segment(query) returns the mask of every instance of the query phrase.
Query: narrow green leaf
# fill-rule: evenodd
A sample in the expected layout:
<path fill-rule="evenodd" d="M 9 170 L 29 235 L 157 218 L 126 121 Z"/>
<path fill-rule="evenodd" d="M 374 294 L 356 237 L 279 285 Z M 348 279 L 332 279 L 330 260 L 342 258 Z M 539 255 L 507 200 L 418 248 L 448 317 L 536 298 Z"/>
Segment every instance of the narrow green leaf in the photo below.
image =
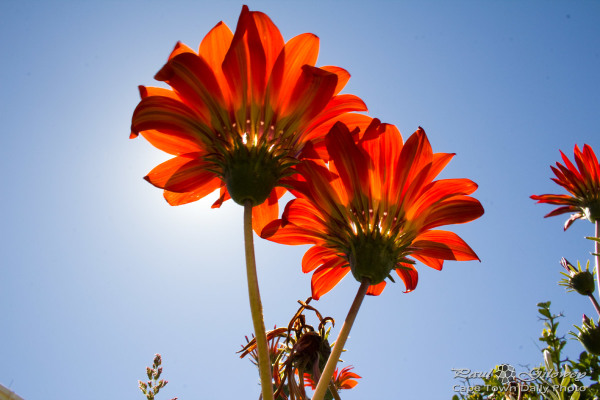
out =
<path fill-rule="evenodd" d="M 572 400 L 578 400 L 580 397 L 580 393 L 582 392 L 576 391 L 572 394 L 571 399 Z"/>

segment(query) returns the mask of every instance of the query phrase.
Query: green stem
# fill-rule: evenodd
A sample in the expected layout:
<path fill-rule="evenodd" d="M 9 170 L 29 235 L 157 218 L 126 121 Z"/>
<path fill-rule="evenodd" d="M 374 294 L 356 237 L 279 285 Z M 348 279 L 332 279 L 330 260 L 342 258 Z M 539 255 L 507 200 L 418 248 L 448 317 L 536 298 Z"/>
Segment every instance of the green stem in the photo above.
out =
<path fill-rule="evenodd" d="M 329 386 L 329 390 L 335 400 L 341 400 L 334 383 L 333 381 L 330 381 Z"/>
<path fill-rule="evenodd" d="M 364 279 L 361 284 L 336 341 L 333 349 L 323 371 L 311 400 L 323 400 L 329 384 L 332 379 L 335 369 L 353 324 L 370 284 L 369 279 Z"/>
<path fill-rule="evenodd" d="M 245 250 L 246 265 L 249 299 L 258 355 L 258 365 L 261 383 L 262 397 L 263 400 L 274 400 L 273 391 L 271 368 L 268 346 L 260 296 L 256 266 L 253 240 L 252 219 L 252 202 L 248 200 L 244 204 L 244 228 Z"/>

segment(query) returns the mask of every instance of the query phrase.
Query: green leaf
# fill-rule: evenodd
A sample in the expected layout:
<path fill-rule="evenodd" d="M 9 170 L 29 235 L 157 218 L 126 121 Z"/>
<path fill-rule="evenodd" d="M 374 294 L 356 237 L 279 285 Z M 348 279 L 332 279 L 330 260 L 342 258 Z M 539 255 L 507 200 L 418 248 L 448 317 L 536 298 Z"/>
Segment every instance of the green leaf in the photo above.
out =
<path fill-rule="evenodd" d="M 542 315 L 548 318 L 551 318 L 551 314 L 549 310 L 546 308 L 541 308 L 537 311 Z"/>
<path fill-rule="evenodd" d="M 600 238 L 594 237 L 585 237 L 585 238 L 593 241 L 600 242 Z"/>
<path fill-rule="evenodd" d="M 562 381 L 560 383 L 561 389 L 564 388 L 566 389 L 568 386 L 570 382 L 570 377 L 566 374 Z"/>
<path fill-rule="evenodd" d="M 572 394 L 571 399 L 572 400 L 578 400 L 580 397 L 580 392 L 578 391 L 576 391 Z"/>

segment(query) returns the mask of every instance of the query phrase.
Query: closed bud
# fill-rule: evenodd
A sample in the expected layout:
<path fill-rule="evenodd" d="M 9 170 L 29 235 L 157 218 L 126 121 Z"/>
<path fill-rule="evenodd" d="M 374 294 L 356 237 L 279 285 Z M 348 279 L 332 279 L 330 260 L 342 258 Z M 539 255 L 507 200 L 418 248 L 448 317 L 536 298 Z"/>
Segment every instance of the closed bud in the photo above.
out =
<path fill-rule="evenodd" d="M 147 384 L 140 380 L 139 382 L 138 380 L 139 388 L 145 396 L 147 392 L 147 386 Z"/>
<path fill-rule="evenodd" d="M 155 353 L 154 364 L 154 368 L 156 368 L 161 365 L 162 359 L 161 360 L 161 355 L 157 353 L 156 355 Z"/>
<path fill-rule="evenodd" d="M 581 328 L 576 326 L 579 331 L 578 338 L 588 353 L 600 355 L 600 326 L 596 326 L 593 320 L 590 319 L 584 314 Z"/>
<path fill-rule="evenodd" d="M 576 267 L 569 262 L 564 258 L 561 259 L 561 264 L 568 273 L 561 273 L 567 278 L 560 281 L 559 284 L 566 287 L 570 291 L 577 291 L 579 294 L 587 296 L 591 295 L 595 289 L 595 282 L 593 272 L 589 272 L 589 263 L 587 264 L 585 269 L 582 269 L 580 263 L 578 262 Z"/>
<path fill-rule="evenodd" d="M 594 292 L 595 288 L 594 276 L 588 271 L 583 271 L 577 273 L 571 277 L 570 282 L 571 287 L 581 295 L 590 295 Z"/>

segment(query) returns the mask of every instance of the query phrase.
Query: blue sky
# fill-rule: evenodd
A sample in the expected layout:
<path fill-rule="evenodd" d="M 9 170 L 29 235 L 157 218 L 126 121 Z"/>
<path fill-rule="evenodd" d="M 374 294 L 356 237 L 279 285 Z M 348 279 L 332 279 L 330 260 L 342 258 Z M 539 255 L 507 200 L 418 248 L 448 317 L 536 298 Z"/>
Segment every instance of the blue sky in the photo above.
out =
<path fill-rule="evenodd" d="M 169 157 L 141 139 L 128 140 L 131 115 L 139 99 L 136 85 L 150 85 L 178 39 L 194 48 L 220 19 L 234 29 L 243 2 L 173 1 L 40 2 L 7 0 L 0 3 L 1 95 L 0 167 L 2 171 L 0 266 L 0 382 L 26 399 L 66 399 L 143 398 L 136 385 L 156 352 L 162 353 L 165 378 L 170 381 L 162 397 L 219 399 L 258 398 L 257 376 L 252 365 L 235 354 L 250 328 L 242 249 L 242 208 L 228 201 L 219 211 L 209 209 L 216 195 L 186 206 L 169 207 L 158 190 L 141 179 L 149 170 Z M 478 221 L 453 228 L 473 247 L 483 262 L 447 263 L 441 273 L 420 265 L 419 287 L 406 295 L 401 284 L 389 285 L 381 296 L 366 298 L 342 358 L 364 377 L 355 389 L 341 394 L 345 400 L 362 399 L 374 394 L 381 398 L 451 398 L 454 384 L 452 367 L 486 371 L 498 363 L 510 363 L 525 371 L 541 362 L 537 339 L 542 327 L 536 316 L 536 302 L 551 300 L 555 311 L 566 313 L 559 329 L 566 334 L 584 313 L 594 315 L 589 301 L 558 286 L 560 258 L 587 260 L 592 245 L 582 237 L 593 234 L 592 224 L 578 221 L 566 233 L 561 230 L 565 217 L 542 218 L 552 207 L 534 204 L 529 195 L 562 192 L 550 179 L 550 165 L 559 159 L 559 148 L 572 156 L 573 145 L 588 143 L 600 154 L 600 3 L 593 1 L 455 1 L 293 2 L 255 1 L 249 9 L 267 12 L 287 39 L 304 32 L 316 33 L 322 39 L 318 65 L 339 65 L 353 74 L 344 92 L 356 94 L 366 101 L 370 115 L 397 125 L 405 137 L 422 125 L 436 152 L 457 152 L 443 177 L 469 177 L 481 186 L 475 194 L 487 211 Z M 257 240 L 257 258 L 267 327 L 286 324 L 297 308 L 296 301 L 310 295 L 310 277 L 299 270 L 304 247 L 287 247 Z M 338 321 L 335 337 L 359 284 L 349 277 L 314 305 Z M 574 342 L 567 347 L 568 356 L 576 356 L 581 348 Z"/>

